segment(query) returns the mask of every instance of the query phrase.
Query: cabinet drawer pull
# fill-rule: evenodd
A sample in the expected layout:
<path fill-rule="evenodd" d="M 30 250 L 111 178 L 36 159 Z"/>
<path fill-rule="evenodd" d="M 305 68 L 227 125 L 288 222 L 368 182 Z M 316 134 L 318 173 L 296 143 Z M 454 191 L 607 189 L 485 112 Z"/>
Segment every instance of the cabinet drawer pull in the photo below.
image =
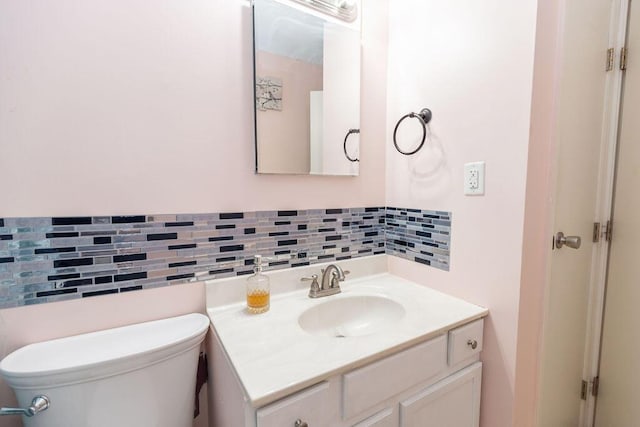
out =
<path fill-rule="evenodd" d="M 467 345 L 471 347 L 474 351 L 477 347 L 478 343 L 476 340 L 472 340 L 470 338 L 467 342 Z"/>
<path fill-rule="evenodd" d="M 297 419 L 294 424 L 294 427 L 308 427 L 308 424 L 300 419 Z"/>

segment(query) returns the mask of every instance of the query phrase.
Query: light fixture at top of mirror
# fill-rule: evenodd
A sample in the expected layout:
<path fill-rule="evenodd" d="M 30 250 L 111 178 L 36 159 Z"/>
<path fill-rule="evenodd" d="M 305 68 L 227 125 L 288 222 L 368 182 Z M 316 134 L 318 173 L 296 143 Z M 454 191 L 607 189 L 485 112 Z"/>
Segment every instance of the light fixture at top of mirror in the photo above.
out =
<path fill-rule="evenodd" d="M 352 0 L 292 0 L 298 3 L 312 8 L 328 15 L 350 23 L 356 20 L 358 13 L 356 1 Z"/>

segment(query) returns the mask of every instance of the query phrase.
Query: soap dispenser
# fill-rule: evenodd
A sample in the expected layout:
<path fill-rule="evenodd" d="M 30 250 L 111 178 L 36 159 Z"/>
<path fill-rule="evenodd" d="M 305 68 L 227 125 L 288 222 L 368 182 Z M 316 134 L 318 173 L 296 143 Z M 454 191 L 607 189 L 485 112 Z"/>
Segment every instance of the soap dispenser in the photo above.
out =
<path fill-rule="evenodd" d="M 269 277 L 262 273 L 262 255 L 254 255 L 254 274 L 247 279 L 246 290 L 246 295 L 247 311 L 252 314 L 256 314 L 263 313 L 269 310 L 270 306 L 270 286 Z"/>

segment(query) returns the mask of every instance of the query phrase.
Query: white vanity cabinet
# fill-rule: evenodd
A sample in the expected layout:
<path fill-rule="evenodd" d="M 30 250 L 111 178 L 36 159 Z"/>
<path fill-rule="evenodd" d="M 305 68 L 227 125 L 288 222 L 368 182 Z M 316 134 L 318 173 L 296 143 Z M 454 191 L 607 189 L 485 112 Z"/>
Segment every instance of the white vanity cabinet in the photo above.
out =
<path fill-rule="evenodd" d="M 472 365 L 448 377 L 407 399 L 400 402 L 400 426 L 405 427 L 419 426 L 424 427 L 441 427 L 445 426 L 466 427 L 479 426 L 479 412 L 481 377 L 481 363 L 477 362 Z"/>
<path fill-rule="evenodd" d="M 248 399 L 217 337 L 211 340 L 209 352 L 213 360 L 213 371 L 210 376 L 210 391 L 213 395 L 213 427 L 243 426 L 251 427 L 475 427 L 479 426 L 479 412 L 482 363 L 478 360 L 482 347 L 483 319 L 478 319 L 442 332 L 436 336 L 394 353 L 355 367 L 347 365 L 342 372 L 334 373 L 312 385 L 271 402 L 254 405 Z M 318 358 L 327 356 L 319 353 Z"/>

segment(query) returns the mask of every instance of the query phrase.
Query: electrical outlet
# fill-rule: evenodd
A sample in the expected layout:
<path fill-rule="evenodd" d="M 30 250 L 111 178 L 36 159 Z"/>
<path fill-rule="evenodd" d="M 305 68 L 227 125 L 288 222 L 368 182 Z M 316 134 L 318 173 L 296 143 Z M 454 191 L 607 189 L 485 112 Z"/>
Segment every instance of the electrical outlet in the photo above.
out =
<path fill-rule="evenodd" d="M 464 166 L 464 195 L 484 195 L 485 179 L 485 161 L 480 161 L 478 162 L 466 163 Z"/>

